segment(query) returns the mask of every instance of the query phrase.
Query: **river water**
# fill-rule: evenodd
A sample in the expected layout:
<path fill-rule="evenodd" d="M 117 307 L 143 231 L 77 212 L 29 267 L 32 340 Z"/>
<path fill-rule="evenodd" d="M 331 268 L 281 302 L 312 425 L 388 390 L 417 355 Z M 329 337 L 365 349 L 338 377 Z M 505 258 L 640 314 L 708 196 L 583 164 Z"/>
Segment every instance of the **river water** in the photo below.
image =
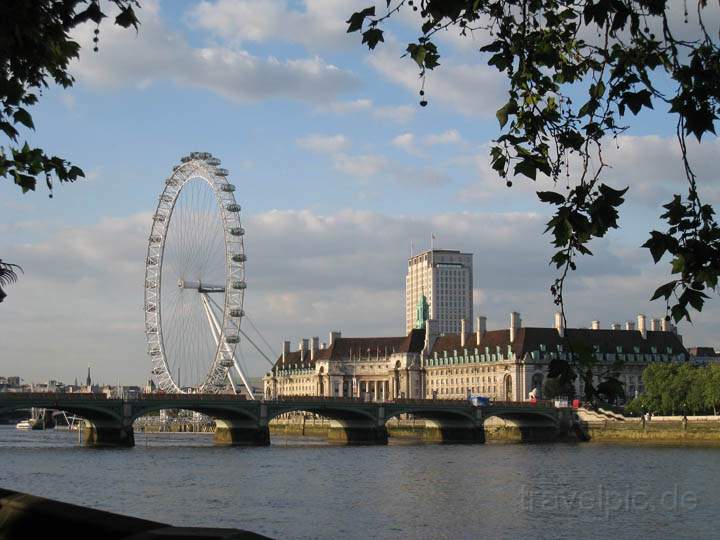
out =
<path fill-rule="evenodd" d="M 528 538 L 569 539 L 716 538 L 720 527 L 720 449 L 588 444 L 491 444 L 470 446 L 405 444 L 359 447 L 330 446 L 319 440 L 274 438 L 270 448 L 213 448 L 210 434 L 136 434 L 135 449 L 89 449 L 78 446 L 77 434 L 66 432 L 21 432 L 10 426 L 0 426 L 0 487 L 176 525 L 245 528 L 277 538 L 404 539 L 481 539 Z"/>

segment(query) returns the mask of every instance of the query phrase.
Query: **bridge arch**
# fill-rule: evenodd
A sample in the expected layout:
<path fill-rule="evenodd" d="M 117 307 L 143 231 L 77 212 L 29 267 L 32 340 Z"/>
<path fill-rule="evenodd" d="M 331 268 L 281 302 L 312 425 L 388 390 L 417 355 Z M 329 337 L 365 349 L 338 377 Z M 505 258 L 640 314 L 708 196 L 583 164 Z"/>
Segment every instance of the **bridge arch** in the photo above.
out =
<path fill-rule="evenodd" d="M 268 409 L 267 421 L 269 422 L 283 414 L 297 412 L 311 413 L 328 419 L 330 423 L 327 434 L 328 441 L 349 444 L 383 444 L 387 442 L 387 432 L 384 421 L 377 416 L 377 406 L 360 402 L 336 403 L 319 400 L 318 401 L 296 402 L 290 402 L 284 403 L 280 401 L 272 403 Z"/>
<path fill-rule="evenodd" d="M 190 404 L 184 403 L 181 405 L 170 406 L 166 403 L 161 404 L 157 404 L 138 406 L 133 407 L 133 412 L 130 418 L 133 423 L 140 418 L 154 412 L 165 409 L 187 410 L 204 414 L 214 419 L 222 419 L 226 418 L 231 419 L 258 421 L 258 417 L 245 409 L 229 406 L 220 406 L 216 405 L 208 406 Z"/>
<path fill-rule="evenodd" d="M 486 436 L 492 440 L 522 442 L 538 442 L 555 440 L 560 432 L 560 426 L 557 416 L 551 411 L 540 408 L 536 410 L 514 410 L 510 408 L 505 409 L 501 407 L 495 409 L 490 407 L 483 417 L 483 428 Z"/>
<path fill-rule="evenodd" d="M 397 428 L 392 429 L 394 433 L 401 437 L 407 435 L 414 437 L 419 436 L 424 442 L 455 443 L 480 443 L 485 441 L 479 411 L 469 406 L 465 409 L 453 410 L 437 405 L 436 407 L 426 405 L 400 404 L 388 408 L 385 417 L 385 422 L 398 418 Z M 423 425 L 420 429 L 413 425 L 412 429 L 408 431 L 408 426 L 404 427 L 398 417 L 404 414 L 411 414 L 416 418 L 423 421 Z"/>
<path fill-rule="evenodd" d="M 111 409 L 90 403 L 86 404 L 78 404 L 62 405 L 46 403 L 42 403 L 19 402 L 16 404 L 0 406 L 0 414 L 21 410 L 35 408 L 41 408 L 62 411 L 66 412 L 90 421 L 94 420 L 103 421 L 122 421 L 122 411 Z"/>

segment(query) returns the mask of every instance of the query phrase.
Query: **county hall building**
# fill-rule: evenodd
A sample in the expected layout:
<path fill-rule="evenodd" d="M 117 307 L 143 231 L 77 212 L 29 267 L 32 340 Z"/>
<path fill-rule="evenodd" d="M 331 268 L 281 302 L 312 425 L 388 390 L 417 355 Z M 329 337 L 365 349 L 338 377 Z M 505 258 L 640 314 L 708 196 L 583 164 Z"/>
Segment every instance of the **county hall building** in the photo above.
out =
<path fill-rule="evenodd" d="M 596 383 L 611 372 L 623 383 L 628 400 L 643 391 L 641 375 L 647 365 L 654 362 L 685 361 L 688 355 L 674 327 L 663 320 L 653 319 L 648 322 L 645 315 L 637 315 L 637 323 L 614 324 L 608 329 L 601 329 L 599 321 L 593 321 L 590 328 L 565 328 L 558 313 L 552 327 L 524 327 L 519 313 L 511 312 L 506 328 L 487 330 L 486 317 L 476 317 L 474 328 L 470 328 L 467 317 L 472 311 L 472 255 L 444 250 L 432 250 L 411 258 L 409 262 L 406 303 L 414 302 L 413 319 L 405 336 L 387 337 L 343 337 L 340 332 L 330 332 L 328 342 L 321 343 L 318 337 L 301 340 L 296 350 L 291 350 L 290 341 L 284 341 L 283 351 L 270 372 L 263 379 L 264 398 L 271 399 L 284 396 L 303 396 L 352 397 L 373 401 L 407 398 L 465 399 L 470 393 L 498 400 L 524 401 L 533 396 L 540 398 L 550 362 L 556 358 L 571 360 L 569 346 L 596 356 L 594 371 Z M 582 383 L 578 377 L 575 390 L 577 395 L 583 395 Z"/>

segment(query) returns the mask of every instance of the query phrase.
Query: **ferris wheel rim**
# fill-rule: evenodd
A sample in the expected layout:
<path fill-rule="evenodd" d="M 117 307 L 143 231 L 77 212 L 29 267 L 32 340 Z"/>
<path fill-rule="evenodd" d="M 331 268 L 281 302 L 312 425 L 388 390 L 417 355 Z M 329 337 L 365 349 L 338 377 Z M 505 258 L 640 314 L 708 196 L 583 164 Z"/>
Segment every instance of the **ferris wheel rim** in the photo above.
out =
<path fill-rule="evenodd" d="M 234 197 L 234 187 L 227 179 L 227 171 L 219 167 L 219 160 L 206 153 L 193 153 L 174 168 L 171 176 L 166 180 L 153 216 L 153 223 L 148 241 L 145 274 L 145 329 L 148 352 L 151 358 L 153 376 L 161 390 L 170 393 L 185 393 L 179 382 L 175 380 L 169 366 L 162 320 L 162 283 L 163 263 L 168 232 L 176 205 L 186 185 L 195 178 L 204 181 L 213 192 L 223 233 L 225 282 L 220 333 L 215 354 L 203 382 L 191 390 L 216 393 L 223 389 L 234 360 L 235 349 L 239 341 L 240 327 L 243 311 L 245 283 L 244 268 L 244 233 L 240 219 L 240 208 Z"/>

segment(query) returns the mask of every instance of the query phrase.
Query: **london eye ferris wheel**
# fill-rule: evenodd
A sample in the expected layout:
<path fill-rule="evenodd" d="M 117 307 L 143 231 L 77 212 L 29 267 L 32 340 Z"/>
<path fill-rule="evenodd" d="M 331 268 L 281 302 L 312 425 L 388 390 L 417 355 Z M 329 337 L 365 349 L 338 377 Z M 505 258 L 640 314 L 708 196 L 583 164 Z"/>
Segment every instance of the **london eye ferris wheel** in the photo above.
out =
<path fill-rule="evenodd" d="M 155 211 L 148 243 L 145 277 L 145 330 L 153 377 L 161 390 L 170 393 L 188 392 L 217 393 L 229 390 L 238 392 L 240 383 L 236 384 L 234 375 L 238 376 L 252 399 L 252 390 L 236 356 L 241 333 L 240 327 L 244 316 L 245 269 L 244 234 L 240 218 L 240 206 L 234 198 L 235 186 L 228 181 L 228 171 L 220 166 L 220 160 L 205 152 L 194 152 L 182 159 L 166 180 Z"/>

